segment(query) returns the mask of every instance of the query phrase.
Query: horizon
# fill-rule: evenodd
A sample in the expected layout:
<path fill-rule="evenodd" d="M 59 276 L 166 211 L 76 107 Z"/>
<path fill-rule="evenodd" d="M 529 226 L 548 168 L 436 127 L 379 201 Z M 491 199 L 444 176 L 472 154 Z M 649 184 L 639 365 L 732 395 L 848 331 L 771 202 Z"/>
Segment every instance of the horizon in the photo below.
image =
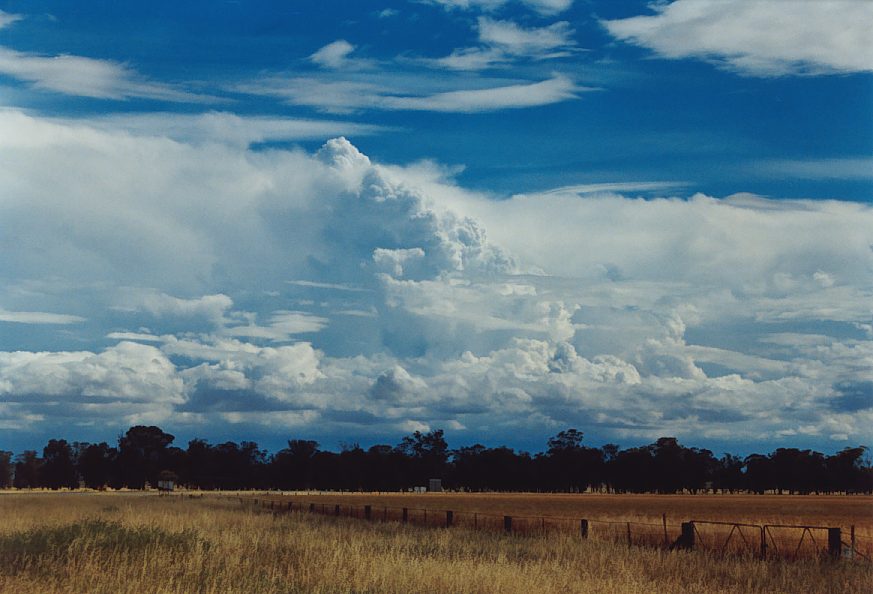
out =
<path fill-rule="evenodd" d="M 873 441 L 873 39 L 873 4 L 849 0 L 730 3 L 713 0 L 415 0 L 150 4 L 0 0 L 0 442 L 0 449 L 40 449 L 49 438 L 108 443 L 132 425 L 155 425 L 183 439 L 251 440 L 274 451 L 288 438 L 312 439 L 331 449 L 344 443 L 395 443 L 406 434 L 442 428 L 450 442 L 497 444 L 527 451 L 569 426 L 584 431 L 587 444 L 643 445 L 668 435 L 691 447 L 741 454 L 793 447 L 829 453 Z"/>

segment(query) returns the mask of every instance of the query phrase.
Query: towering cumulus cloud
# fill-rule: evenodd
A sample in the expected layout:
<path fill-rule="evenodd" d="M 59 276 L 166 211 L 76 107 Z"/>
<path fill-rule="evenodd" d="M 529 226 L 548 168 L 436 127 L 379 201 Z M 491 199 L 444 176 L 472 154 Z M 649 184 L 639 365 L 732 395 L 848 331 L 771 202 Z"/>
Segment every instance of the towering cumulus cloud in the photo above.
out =
<path fill-rule="evenodd" d="M 640 199 L 605 190 L 580 197 L 571 190 L 499 198 L 467 190 L 455 183 L 450 170 L 430 162 L 399 166 L 375 163 L 344 138 L 330 140 L 312 154 L 298 149 L 253 150 L 233 139 L 205 142 L 130 131 L 120 123 L 48 120 L 8 109 L 0 113 L 0 222 L 3 232 L 0 299 L 4 331 L 0 343 L 0 426 L 11 431 L 51 430 L 82 423 L 108 427 L 143 421 L 215 430 L 237 423 L 286 431 L 316 424 L 325 434 L 386 435 L 413 428 L 442 427 L 505 439 L 518 429 L 582 424 L 605 437 L 643 439 L 668 433 L 727 439 L 760 439 L 799 434 L 841 441 L 869 438 L 873 406 L 862 397 L 873 378 L 873 208 L 845 202 L 776 201 L 753 196 Z"/>

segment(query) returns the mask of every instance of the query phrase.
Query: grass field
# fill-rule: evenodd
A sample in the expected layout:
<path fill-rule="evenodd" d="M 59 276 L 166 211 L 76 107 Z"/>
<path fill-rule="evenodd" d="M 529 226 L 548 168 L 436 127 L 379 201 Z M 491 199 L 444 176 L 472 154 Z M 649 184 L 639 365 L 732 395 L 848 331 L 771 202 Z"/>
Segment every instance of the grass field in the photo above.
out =
<path fill-rule="evenodd" d="M 789 523 L 812 524 L 847 528 L 854 523 L 861 534 L 873 536 L 873 496 L 717 495 L 629 495 L 597 494 L 485 494 L 447 492 L 443 493 L 386 493 L 380 494 L 346 493 L 311 494 L 285 497 L 300 502 L 333 502 L 395 507 L 409 507 L 528 516 L 549 516 L 579 518 L 598 518 L 623 521 L 659 522 L 664 513 L 674 522 L 698 519 L 744 521 L 751 523 Z"/>
<path fill-rule="evenodd" d="M 106 592 L 110 593 L 169 592 L 370 593 L 447 592 L 489 592 L 522 593 L 595 592 L 613 594 L 665 592 L 681 594 L 705 592 L 866 593 L 873 582 L 873 566 L 857 562 L 790 563 L 718 558 L 702 553 L 666 553 L 658 550 L 633 548 L 565 536 L 520 538 L 461 529 L 443 530 L 304 514 L 270 515 L 229 497 L 184 498 L 137 494 L 0 494 L 0 593 Z M 569 505 L 556 498 L 555 506 Z"/>

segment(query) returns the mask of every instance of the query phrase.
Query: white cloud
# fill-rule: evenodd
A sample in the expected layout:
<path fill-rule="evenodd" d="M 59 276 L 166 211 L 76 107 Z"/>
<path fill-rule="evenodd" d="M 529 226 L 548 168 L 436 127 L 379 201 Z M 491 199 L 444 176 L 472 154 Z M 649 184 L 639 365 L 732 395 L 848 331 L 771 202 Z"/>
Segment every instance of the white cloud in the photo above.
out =
<path fill-rule="evenodd" d="M 277 341 L 289 340 L 293 335 L 304 333 L 317 333 L 328 325 L 328 319 L 303 312 L 295 311 L 276 311 L 271 314 L 268 326 L 252 324 L 228 327 L 222 333 L 229 336 L 267 339 Z"/>
<path fill-rule="evenodd" d="M 742 74 L 756 76 L 776 76 L 790 74 L 813 74 L 873 71 L 873 44 L 869 35 L 873 26 L 873 3 L 853 0 L 828 0 L 793 2 L 778 0 L 735 1 L 729 0 L 677 0 L 668 4 L 653 3 L 649 6 L 656 14 L 601 22 L 612 36 L 650 49 L 664 58 L 699 58 L 709 60 Z"/>
<path fill-rule="evenodd" d="M 206 295 L 198 298 L 188 299 L 180 298 L 155 291 L 124 290 L 120 307 L 140 309 L 156 317 L 167 316 L 202 317 L 214 322 L 219 323 L 223 321 L 226 312 L 234 305 L 231 298 L 223 294 Z"/>
<path fill-rule="evenodd" d="M 509 3 L 512 0 L 429 0 L 433 3 L 441 5 L 448 9 L 458 9 L 469 10 L 474 9 L 486 11 L 493 11 L 498 9 Z M 521 4 L 543 15 L 549 15 L 559 13 L 565 11 L 572 5 L 574 0 L 516 0 Z"/>
<path fill-rule="evenodd" d="M 541 81 L 487 86 L 483 88 L 470 88 L 429 93 L 403 88 L 392 88 L 392 81 L 386 79 L 386 86 L 375 82 L 362 82 L 346 80 L 324 80 L 313 78 L 278 78 L 268 79 L 240 86 L 240 91 L 278 97 L 294 105 L 312 106 L 326 112 L 339 113 L 349 113 L 360 110 L 413 111 L 427 111 L 457 113 L 472 113 L 543 106 L 577 98 L 579 93 L 590 89 L 578 86 L 566 76 L 555 73 L 552 78 Z"/>
<path fill-rule="evenodd" d="M 0 29 L 8 26 L 17 21 L 23 19 L 22 15 L 4 12 L 5 11 L 0 10 Z"/>
<path fill-rule="evenodd" d="M 387 131 L 379 126 L 343 121 L 255 116 L 240 116 L 232 113 L 211 111 L 199 114 L 162 113 L 156 112 L 112 115 L 90 119 L 87 124 L 111 131 L 124 130 L 140 136 L 161 136 L 182 142 L 217 142 L 247 146 L 254 143 L 286 141 L 317 140 L 340 135 L 361 136 Z M 66 123 L 75 124 L 75 120 L 66 120 Z"/>
<path fill-rule="evenodd" d="M 210 424 L 319 422 L 325 429 L 396 431 L 405 426 L 461 427 L 504 435 L 526 428 L 563 428 L 570 422 L 618 439 L 667 435 L 767 440 L 782 430 L 869 439 L 873 413 L 844 395 L 872 377 L 873 211 L 869 205 L 832 201 L 781 201 L 752 196 L 633 199 L 613 192 L 658 191 L 660 186 L 608 184 L 497 199 L 456 186 L 449 170 L 425 163 L 405 167 L 377 165 L 345 139 L 333 139 L 314 155 L 298 150 L 255 151 L 240 143 L 187 141 L 113 129 L 105 120 L 60 121 L 0 110 L 0 220 L 11 239 L 0 263 L 0 299 L 9 311 L 73 311 L 88 319 L 87 327 L 42 328 L 91 344 L 79 352 L 59 349 L 47 338 L 44 349 L 18 353 L 14 335 L 0 335 L 1 426 L 22 429 L 88 415 L 102 423 L 144 419 Z"/>
<path fill-rule="evenodd" d="M 587 89 L 576 86 L 569 78 L 562 75 L 555 75 L 551 78 L 540 82 L 511 85 L 483 89 L 452 91 L 417 97 L 384 97 L 384 105 L 389 109 L 468 113 L 534 107 L 556 103 L 576 98 L 579 92 Z"/>
<path fill-rule="evenodd" d="M 26 324 L 50 324 L 63 325 L 79 323 L 86 321 L 83 317 L 74 315 L 43 312 L 9 311 L 0 308 L 0 322 L 6 322 Z"/>
<path fill-rule="evenodd" d="M 148 404 L 170 403 L 179 404 L 185 401 L 182 381 L 172 363 L 155 347 L 129 342 L 122 342 L 97 354 L 90 352 L 0 352 L 0 394 L 38 400 L 53 399 L 65 399 L 74 401 L 89 397 L 112 401 L 132 401 Z"/>
<path fill-rule="evenodd" d="M 513 22 L 496 20 L 481 16 L 478 20 L 479 41 L 485 44 L 499 48 L 513 55 L 544 56 L 554 55 L 557 49 L 561 55 L 566 55 L 566 49 L 573 45 L 572 36 L 574 32 L 569 23 L 564 20 L 545 27 L 533 28 L 524 28 Z"/>
<path fill-rule="evenodd" d="M 350 58 L 350 56 L 355 49 L 355 46 L 345 40 L 340 39 L 324 46 L 312 54 L 309 58 L 313 63 L 323 68 L 334 69 L 365 68 L 373 66 L 371 61 L 358 58 Z"/>
<path fill-rule="evenodd" d="M 83 97 L 120 100 L 136 97 L 163 101 L 192 103 L 215 102 L 216 98 L 188 92 L 167 84 L 151 81 L 126 65 L 109 60 L 101 60 L 72 55 L 47 56 L 20 52 L 0 46 L 0 73 L 32 84 L 34 88 Z"/>
<path fill-rule="evenodd" d="M 424 64 L 456 70 L 479 70 L 521 59 L 543 60 L 570 56 L 576 49 L 572 36 L 574 32 L 569 23 L 562 21 L 545 27 L 533 28 L 525 28 L 512 21 L 495 20 L 480 16 L 477 22 L 480 47 L 455 49 L 448 57 L 420 60 Z"/>
<path fill-rule="evenodd" d="M 768 175 L 774 175 L 785 176 L 802 179 L 810 179 L 865 180 L 873 179 L 873 157 L 857 157 L 851 158 L 815 159 L 801 160 L 782 160 L 758 162 L 750 166 L 750 170 Z"/>

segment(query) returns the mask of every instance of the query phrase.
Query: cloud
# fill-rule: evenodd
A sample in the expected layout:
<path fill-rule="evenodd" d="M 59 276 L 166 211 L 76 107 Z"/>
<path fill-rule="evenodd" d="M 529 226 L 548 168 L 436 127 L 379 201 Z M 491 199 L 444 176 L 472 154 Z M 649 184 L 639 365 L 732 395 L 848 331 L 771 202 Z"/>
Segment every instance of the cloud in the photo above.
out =
<path fill-rule="evenodd" d="M 252 150 L 245 144 L 167 138 L 164 128 L 133 134 L 105 118 L 56 121 L 7 109 L 0 112 L 0 220 L 9 236 L 0 265 L 0 300 L 8 312 L 77 312 L 88 324 L 39 327 L 23 351 L 15 328 L 0 334 L 0 425 L 20 431 L 88 421 L 115 431 L 120 419 L 186 424 L 219 432 L 231 422 L 281 428 L 283 422 L 316 424 L 326 432 L 383 437 L 413 426 L 462 427 L 495 440 L 578 425 L 611 440 L 641 440 L 673 433 L 681 438 L 772 441 L 775 434 L 870 440 L 873 411 L 859 406 L 873 379 L 872 313 L 873 207 L 838 201 L 772 200 L 753 195 L 634 198 L 616 192 L 660 193 L 683 186 L 620 181 L 502 198 L 462 188 L 447 169 L 429 163 L 400 166 L 375 163 L 345 138 L 334 138 L 313 154 L 299 149 Z"/>
<path fill-rule="evenodd" d="M 384 105 L 389 109 L 469 113 L 541 106 L 577 98 L 579 92 L 587 89 L 578 87 L 568 78 L 562 75 L 554 75 L 552 78 L 539 82 L 471 90 L 451 91 L 418 97 L 384 97 Z"/>
<path fill-rule="evenodd" d="M 453 113 L 473 113 L 542 106 L 577 98 L 579 93 L 590 89 L 578 86 L 566 76 L 555 73 L 552 78 L 541 81 L 430 93 L 415 92 L 401 88 L 394 89 L 373 82 L 339 81 L 323 80 L 312 78 L 273 78 L 241 86 L 240 91 L 279 97 L 291 104 L 315 107 L 323 111 L 337 113 L 349 113 L 360 110 L 405 111 L 427 111 Z"/>
<path fill-rule="evenodd" d="M 0 308 L 0 322 L 5 322 L 27 324 L 47 324 L 64 325 L 84 322 L 85 318 L 76 315 L 62 314 L 43 312 L 10 311 Z"/>
<path fill-rule="evenodd" d="M 477 23 L 480 47 L 456 49 L 448 56 L 442 58 L 421 60 L 427 65 L 459 70 L 478 70 L 520 59 L 544 60 L 570 56 L 576 48 L 571 36 L 575 33 L 568 23 L 563 21 L 545 27 L 533 28 L 525 28 L 512 21 L 500 21 L 480 16 Z"/>
<path fill-rule="evenodd" d="M 72 55 L 45 56 L 31 53 L 20 52 L 0 46 L 0 73 L 31 84 L 34 88 L 76 96 L 103 99 L 122 100 L 132 98 L 141 98 L 172 102 L 194 103 L 215 102 L 217 98 L 188 92 L 167 84 L 151 81 L 126 65 L 109 60 L 101 60 Z"/>
<path fill-rule="evenodd" d="M 175 366 L 156 347 L 130 342 L 121 342 L 99 353 L 83 352 L 0 352 L 0 394 L 7 398 L 18 398 L 40 402 L 48 400 L 87 401 L 92 398 L 102 401 L 130 401 L 142 404 L 179 404 L 185 400 L 182 381 L 176 372 Z"/>
<path fill-rule="evenodd" d="M 493 20 L 486 17 L 479 17 L 478 22 L 479 40 L 483 43 L 494 47 L 498 47 L 510 54 L 517 55 L 547 56 L 554 55 L 555 50 L 564 50 L 574 44 L 571 38 L 574 32 L 569 23 L 565 21 L 558 22 L 546 27 L 534 28 L 524 28 L 513 22 Z M 559 55 L 567 55 L 565 51 Z"/>
<path fill-rule="evenodd" d="M 345 40 L 340 39 L 324 46 L 318 50 L 309 57 L 310 61 L 323 68 L 332 69 L 366 68 L 374 66 L 371 61 L 358 58 L 354 59 L 350 57 L 351 53 L 355 50 L 355 46 Z"/>
<path fill-rule="evenodd" d="M 656 14 L 600 22 L 614 38 L 653 50 L 659 56 L 670 59 L 689 58 L 705 59 L 744 75 L 755 76 L 777 76 L 795 74 L 823 74 L 873 71 L 873 46 L 868 32 L 873 28 L 873 4 L 851 0 L 829 0 L 787 3 L 780 0 L 760 0 L 753 2 L 734 2 L 727 0 L 676 0 L 667 4 L 653 3 L 649 6 Z"/>
<path fill-rule="evenodd" d="M 267 339 L 275 341 L 289 340 L 293 335 L 318 332 L 327 326 L 329 320 L 325 318 L 298 311 L 276 311 L 271 314 L 268 326 L 261 326 L 251 323 L 247 325 L 234 326 L 226 328 L 222 333 L 230 336 L 252 338 Z"/>
<path fill-rule="evenodd" d="M 858 157 L 856 158 L 845 158 L 767 161 L 756 163 L 750 166 L 750 170 L 768 175 L 788 176 L 801 179 L 873 180 L 873 157 Z"/>
<path fill-rule="evenodd" d="M 242 116 L 227 112 L 212 111 L 198 114 L 185 114 L 166 112 L 155 112 L 111 115 L 89 119 L 88 125 L 111 131 L 124 130 L 139 136 L 153 136 L 158 135 L 181 142 L 203 142 L 224 143 L 246 146 L 255 143 L 313 140 L 341 135 L 362 136 L 388 131 L 381 126 L 342 121 L 258 116 Z M 75 120 L 65 120 L 66 123 L 75 124 Z"/>
<path fill-rule="evenodd" d="M 444 6 L 447 9 L 452 9 L 494 11 L 511 2 L 508 0 L 430 0 L 432 3 Z M 536 12 L 543 15 L 550 15 L 562 12 L 568 9 L 573 4 L 573 0 L 518 0 L 518 3 L 523 5 Z"/>
<path fill-rule="evenodd" d="M 0 10 L 0 29 L 8 26 L 22 19 L 24 17 L 21 15 L 5 12 Z"/>

